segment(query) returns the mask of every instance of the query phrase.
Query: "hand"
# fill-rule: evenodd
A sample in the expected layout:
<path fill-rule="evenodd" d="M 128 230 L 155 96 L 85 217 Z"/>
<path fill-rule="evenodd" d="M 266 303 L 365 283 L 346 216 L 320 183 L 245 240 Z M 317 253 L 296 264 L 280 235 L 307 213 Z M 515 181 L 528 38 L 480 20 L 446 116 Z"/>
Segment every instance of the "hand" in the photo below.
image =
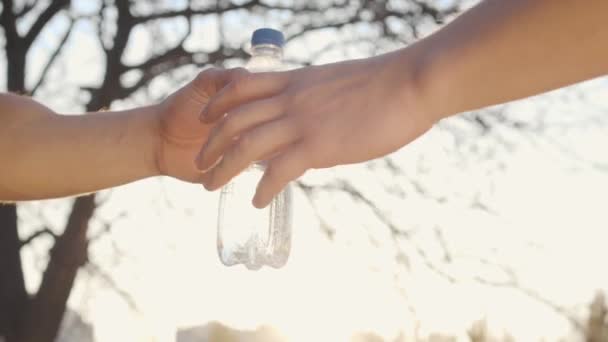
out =
<path fill-rule="evenodd" d="M 199 116 L 211 97 L 226 84 L 230 77 L 231 71 L 212 68 L 202 72 L 192 81 L 171 95 L 157 106 L 159 123 L 158 130 L 159 141 L 155 150 L 156 166 L 160 174 L 167 175 L 191 182 L 199 182 L 201 175 L 193 161 L 202 144 L 207 140 L 211 125 L 203 124 L 199 121 Z"/>
<path fill-rule="evenodd" d="M 306 68 L 286 72 L 251 74 L 241 70 L 234 71 L 227 85 L 212 98 L 203 113 L 202 120 L 207 123 L 222 119 L 213 129 L 197 160 L 198 167 L 205 172 L 201 180 L 207 189 L 214 190 L 225 184 L 254 161 L 265 160 L 269 161 L 252 203 L 257 207 L 264 207 L 291 181 L 302 175 L 306 170 L 360 162 L 383 156 L 407 144 L 428 130 L 436 120 L 419 108 L 414 81 L 415 70 L 408 68 L 408 60 L 395 53 L 367 59 Z"/>

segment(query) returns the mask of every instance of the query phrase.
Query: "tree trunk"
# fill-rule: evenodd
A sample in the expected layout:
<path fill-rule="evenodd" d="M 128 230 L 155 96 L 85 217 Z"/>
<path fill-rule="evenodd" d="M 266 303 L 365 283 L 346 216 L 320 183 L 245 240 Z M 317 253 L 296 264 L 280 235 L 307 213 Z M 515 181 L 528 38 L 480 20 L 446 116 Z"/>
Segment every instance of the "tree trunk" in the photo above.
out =
<path fill-rule="evenodd" d="M 11 45 L 7 40 L 7 89 L 12 92 L 20 94 L 26 94 L 25 82 L 26 52 L 20 44 L 13 44 L 15 50 L 11 50 Z"/>
<path fill-rule="evenodd" d="M 46 269 L 38 292 L 31 301 L 24 327 L 22 342 L 53 342 L 58 334 L 65 311 L 67 302 L 78 270 L 87 260 L 87 233 L 89 221 L 95 209 L 95 195 L 88 195 L 76 199 L 64 232 L 57 240 L 51 252 L 49 262 Z"/>
<path fill-rule="evenodd" d="M 15 204 L 4 205 L 0 204 L 0 336 L 4 336 L 7 342 L 14 342 L 19 341 L 19 333 L 27 306 L 28 300 L 20 256 L 20 242 L 18 234 L 17 209 Z M 25 93 L 25 59 L 27 48 L 16 32 L 15 19 L 7 5 L 12 7 L 12 1 L 7 1 L 1 17 L 6 38 L 7 72 L 7 89 L 12 92 L 19 93 Z"/>
<path fill-rule="evenodd" d="M 16 205 L 0 205 L 0 335 L 7 342 L 53 342 L 57 336 L 78 268 L 86 262 L 87 246 L 86 233 L 89 220 L 94 210 L 94 194 L 76 200 L 65 230 L 54 246 L 39 289 L 31 301 L 26 291 L 20 255 L 21 242 L 18 236 L 18 226 Z M 19 94 L 27 94 L 25 82 L 26 68 L 26 58 L 29 46 L 16 30 L 15 17 L 11 10 L 13 1 L 3 1 L 2 25 L 5 30 L 7 62 L 7 90 Z"/>
<path fill-rule="evenodd" d="M 4 336 L 7 342 L 14 342 L 19 340 L 18 335 L 27 304 L 28 298 L 25 288 L 20 255 L 20 242 L 17 231 L 17 214 L 15 205 L 0 205 L 0 336 Z"/>

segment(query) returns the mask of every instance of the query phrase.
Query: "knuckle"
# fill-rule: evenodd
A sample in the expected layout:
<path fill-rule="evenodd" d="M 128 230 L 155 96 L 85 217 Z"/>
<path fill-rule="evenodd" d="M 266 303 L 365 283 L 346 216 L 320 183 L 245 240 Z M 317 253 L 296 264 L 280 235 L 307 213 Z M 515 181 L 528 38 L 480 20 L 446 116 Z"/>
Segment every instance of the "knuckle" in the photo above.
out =
<path fill-rule="evenodd" d="M 229 86 L 229 92 L 234 96 L 239 96 L 244 93 L 244 88 L 246 87 L 245 83 L 242 79 L 238 79 L 231 82 Z"/>
<path fill-rule="evenodd" d="M 207 85 L 210 87 L 214 87 L 214 84 L 217 77 L 222 71 L 222 69 L 215 67 L 211 67 L 204 70 L 200 71 L 194 79 L 194 83 L 200 85 Z"/>
<path fill-rule="evenodd" d="M 289 128 L 291 133 L 296 135 L 301 138 L 305 138 L 315 134 L 318 129 L 317 125 L 313 122 L 309 122 L 305 118 L 299 117 L 296 115 L 292 115 L 294 116 L 289 118 Z"/>
<path fill-rule="evenodd" d="M 238 116 L 234 115 L 227 115 L 222 124 L 222 126 L 220 130 L 221 134 L 225 137 L 230 137 L 238 133 L 239 129 L 239 120 Z"/>
<path fill-rule="evenodd" d="M 292 103 L 292 97 L 289 91 L 280 94 L 268 100 L 270 105 L 274 107 L 278 107 L 284 110 L 290 108 Z"/>
<path fill-rule="evenodd" d="M 246 89 L 252 78 L 252 74 L 247 71 L 241 71 L 243 72 L 238 71 L 240 72 L 235 72 L 233 79 L 230 86 L 232 91 L 237 94 L 240 94 Z"/>
<path fill-rule="evenodd" d="M 233 79 L 237 80 L 247 76 L 247 75 L 251 73 L 246 69 L 242 67 L 238 67 L 231 70 L 231 71 L 233 78 Z"/>
<path fill-rule="evenodd" d="M 286 91 L 282 93 L 279 97 L 283 105 L 290 107 L 290 108 L 298 103 L 299 95 L 298 97 L 298 92 L 293 90 L 294 89 L 289 89 Z"/>
<path fill-rule="evenodd" d="M 248 133 L 243 135 L 239 137 L 238 143 L 235 145 L 235 149 L 234 150 L 236 154 L 241 155 L 245 154 L 248 150 L 250 150 L 253 144 L 253 138 L 251 134 L 252 133 Z"/>
<path fill-rule="evenodd" d="M 287 91 L 290 97 L 290 105 L 305 105 L 309 103 L 311 98 L 319 95 L 314 94 L 314 87 L 311 87 L 304 84 L 298 84 L 296 83 L 289 87 Z"/>
<path fill-rule="evenodd" d="M 284 124 L 284 128 L 290 136 L 294 136 L 299 137 L 303 136 L 305 132 L 305 126 L 300 123 L 302 122 L 300 122 L 293 117 L 288 114 L 283 114 L 285 115 L 285 119 L 283 120 Z"/>
<path fill-rule="evenodd" d="M 198 81 L 201 81 L 212 75 L 218 71 L 219 70 L 215 67 L 213 67 L 200 71 L 196 77 L 197 82 Z"/>
<path fill-rule="evenodd" d="M 209 80 L 212 80 L 215 73 L 219 70 L 215 68 L 211 68 L 201 71 L 197 75 L 190 84 L 193 95 L 197 101 L 202 101 L 206 97 L 206 93 L 208 93 L 212 82 Z"/>

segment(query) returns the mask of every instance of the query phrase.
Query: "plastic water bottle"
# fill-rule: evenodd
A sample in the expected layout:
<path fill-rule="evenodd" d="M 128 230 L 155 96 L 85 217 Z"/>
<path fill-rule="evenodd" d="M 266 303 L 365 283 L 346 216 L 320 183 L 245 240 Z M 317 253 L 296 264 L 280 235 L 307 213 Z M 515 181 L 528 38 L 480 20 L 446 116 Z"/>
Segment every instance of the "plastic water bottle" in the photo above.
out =
<path fill-rule="evenodd" d="M 291 188 L 289 184 L 265 209 L 254 208 L 251 202 L 258 184 L 264 172 L 264 161 L 253 164 L 224 187 L 221 192 L 219 207 L 217 243 L 218 253 L 222 263 L 228 266 L 242 264 L 250 270 L 257 270 L 266 265 L 276 268 L 280 268 L 286 263 L 290 253 L 292 224 L 291 219 Z M 251 57 L 245 68 L 252 72 L 275 71 L 282 69 L 282 48 L 284 44 L 284 38 L 282 32 L 272 29 L 265 28 L 254 31 L 251 40 Z"/>

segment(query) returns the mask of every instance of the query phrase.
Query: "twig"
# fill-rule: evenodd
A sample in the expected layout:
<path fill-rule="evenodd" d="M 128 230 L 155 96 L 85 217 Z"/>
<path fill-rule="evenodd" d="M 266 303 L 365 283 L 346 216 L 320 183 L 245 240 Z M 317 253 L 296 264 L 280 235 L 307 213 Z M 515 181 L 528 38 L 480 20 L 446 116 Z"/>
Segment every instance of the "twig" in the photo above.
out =
<path fill-rule="evenodd" d="M 100 267 L 92 262 L 88 262 L 85 267 L 90 274 L 93 274 L 99 277 L 121 297 L 134 312 L 139 312 L 139 308 L 133 299 L 128 292 L 120 287 L 112 277 L 108 274 Z"/>
<path fill-rule="evenodd" d="M 51 67 L 63 49 L 72 31 L 75 21 L 74 19 L 70 19 L 70 23 L 65 33 L 59 43 L 57 47 L 50 57 L 42 71 L 39 78 L 37 82 L 31 90 L 30 94 L 35 94 L 44 81 Z"/>
<path fill-rule="evenodd" d="M 41 229 L 36 231 L 26 238 L 21 241 L 20 248 L 26 245 L 27 245 L 37 238 L 44 235 L 48 235 L 52 237 L 55 241 L 58 237 L 58 235 L 48 227 L 46 226 Z"/>

